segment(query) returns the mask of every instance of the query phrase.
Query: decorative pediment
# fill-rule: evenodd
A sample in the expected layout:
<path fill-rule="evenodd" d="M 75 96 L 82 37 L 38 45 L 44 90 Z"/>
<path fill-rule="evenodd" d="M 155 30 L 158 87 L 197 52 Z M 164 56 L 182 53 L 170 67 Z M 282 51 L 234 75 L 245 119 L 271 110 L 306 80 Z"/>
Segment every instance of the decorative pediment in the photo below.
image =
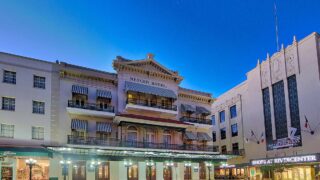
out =
<path fill-rule="evenodd" d="M 152 54 L 148 54 L 146 58 L 141 60 L 132 60 L 126 59 L 120 56 L 116 56 L 118 57 L 113 61 L 113 66 L 116 71 L 126 70 L 138 72 L 147 74 L 153 76 L 158 76 L 167 79 L 169 78 L 179 82 L 183 79 L 178 73 L 179 72 L 170 70 L 159 63 L 154 59 L 154 55 Z"/>

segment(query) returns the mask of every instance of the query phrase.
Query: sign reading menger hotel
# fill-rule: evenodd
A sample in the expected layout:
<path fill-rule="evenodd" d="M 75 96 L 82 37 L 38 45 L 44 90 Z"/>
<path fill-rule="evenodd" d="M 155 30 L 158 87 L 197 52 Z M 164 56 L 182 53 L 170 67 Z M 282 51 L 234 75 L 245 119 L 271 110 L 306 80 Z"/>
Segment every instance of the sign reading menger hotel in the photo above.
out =
<path fill-rule="evenodd" d="M 130 81 L 139 83 L 149 85 L 156 86 L 164 88 L 166 88 L 166 85 L 162 83 L 158 82 L 152 81 L 147 80 L 134 77 L 130 77 Z"/>

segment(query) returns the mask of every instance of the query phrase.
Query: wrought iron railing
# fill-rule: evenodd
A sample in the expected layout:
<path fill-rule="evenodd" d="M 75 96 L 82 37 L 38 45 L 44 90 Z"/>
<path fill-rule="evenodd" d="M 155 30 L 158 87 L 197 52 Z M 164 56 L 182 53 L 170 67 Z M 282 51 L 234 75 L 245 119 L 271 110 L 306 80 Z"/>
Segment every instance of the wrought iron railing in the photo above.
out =
<path fill-rule="evenodd" d="M 218 152 L 218 146 L 201 145 L 179 144 L 154 143 L 149 142 L 129 141 L 121 140 L 113 138 L 101 139 L 102 138 L 92 137 L 84 137 L 68 135 L 68 144 L 85 145 L 96 145 L 101 146 L 122 147 L 126 147 L 141 148 L 160 149 L 181 150 L 199 151 L 214 152 Z"/>
<path fill-rule="evenodd" d="M 212 125 L 212 120 L 210 119 L 205 119 L 193 117 L 188 117 L 184 116 L 179 119 L 183 122 L 187 122 L 196 123 L 205 124 Z"/>
<path fill-rule="evenodd" d="M 128 98 L 127 100 L 127 104 L 131 104 L 143 106 L 155 108 L 168 110 L 177 111 L 177 106 L 175 105 L 169 104 L 158 102 L 155 100 L 144 100 L 133 98 Z"/>
<path fill-rule="evenodd" d="M 220 153 L 222 154 L 233 155 L 238 155 L 242 156 L 245 155 L 245 150 L 243 149 L 235 149 L 235 150 L 224 152 Z"/>
<path fill-rule="evenodd" d="M 109 112 L 113 113 L 114 111 L 114 107 L 112 106 L 108 106 L 92 103 L 83 103 L 72 100 L 69 100 L 68 103 L 68 107 L 84 109 L 89 110 L 100 111 Z"/>

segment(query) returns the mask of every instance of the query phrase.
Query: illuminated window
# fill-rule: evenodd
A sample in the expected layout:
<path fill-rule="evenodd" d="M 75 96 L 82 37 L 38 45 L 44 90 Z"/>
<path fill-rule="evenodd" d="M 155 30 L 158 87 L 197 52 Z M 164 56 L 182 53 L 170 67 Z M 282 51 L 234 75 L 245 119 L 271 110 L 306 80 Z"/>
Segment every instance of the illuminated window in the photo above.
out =
<path fill-rule="evenodd" d="M 14 125 L 0 124 L 0 135 L 1 137 L 12 138 L 14 137 Z"/>
<path fill-rule="evenodd" d="M 32 139 L 39 140 L 43 140 L 44 138 L 44 128 L 42 127 L 32 127 Z"/>

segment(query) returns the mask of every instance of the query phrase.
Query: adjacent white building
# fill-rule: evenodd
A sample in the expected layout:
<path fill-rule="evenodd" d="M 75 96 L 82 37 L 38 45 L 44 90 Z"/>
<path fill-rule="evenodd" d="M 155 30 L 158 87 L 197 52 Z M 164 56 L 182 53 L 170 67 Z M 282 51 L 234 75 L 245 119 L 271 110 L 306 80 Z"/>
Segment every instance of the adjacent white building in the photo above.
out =
<path fill-rule="evenodd" d="M 215 144 L 220 146 L 221 153 L 225 146 L 226 148 L 225 152 L 232 151 L 232 144 L 239 141 L 239 145 L 244 149 L 244 157 L 230 160 L 229 164 L 235 164 L 239 167 L 243 166 L 247 167 L 247 171 L 246 175 L 252 177 L 260 177 L 262 173 L 257 165 L 250 164 L 251 160 L 260 159 L 271 159 L 277 157 L 286 157 L 306 155 L 311 154 L 317 156 L 320 151 L 320 146 L 315 145 L 320 141 L 320 116 L 319 112 L 320 104 L 320 49 L 319 47 L 320 43 L 319 34 L 313 33 L 298 42 L 294 36 L 292 44 L 275 53 L 271 56 L 267 55 L 267 58 L 261 62 L 258 60 L 257 66 L 247 73 L 247 78 L 244 82 L 220 96 L 213 104 L 213 112 L 216 116 L 216 123 L 214 127 L 218 135 Z M 283 173 L 275 173 L 273 179 L 285 178 L 304 179 L 314 179 L 318 172 L 319 159 L 316 157 L 316 162 L 309 163 L 297 161 L 298 164 L 286 169 Z M 239 139 L 232 137 L 232 127 L 230 126 L 238 121 L 242 128 Z M 228 176 L 234 174 L 236 168 L 221 168 L 221 172 L 216 172 L 222 176 Z M 236 106 L 236 119 L 231 118 L 230 113 L 233 106 Z M 221 138 L 221 130 L 226 127 L 226 139 Z M 221 123 L 222 116 L 225 116 L 225 122 Z M 224 111 L 225 115 L 220 113 Z"/>

